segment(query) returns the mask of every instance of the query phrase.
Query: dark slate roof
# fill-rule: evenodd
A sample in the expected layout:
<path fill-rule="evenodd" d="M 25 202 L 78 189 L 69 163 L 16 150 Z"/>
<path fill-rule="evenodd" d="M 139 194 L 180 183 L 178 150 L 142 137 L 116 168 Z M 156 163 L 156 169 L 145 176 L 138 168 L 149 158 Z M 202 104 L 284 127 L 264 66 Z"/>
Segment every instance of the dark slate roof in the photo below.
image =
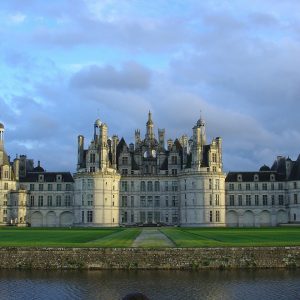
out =
<path fill-rule="evenodd" d="M 124 146 L 128 149 L 127 145 L 123 137 L 122 137 L 120 141 L 117 146 L 116 152 L 117 162 L 118 160 L 120 155 L 123 150 Z"/>
<path fill-rule="evenodd" d="M 293 165 L 289 178 L 289 180 L 300 180 L 300 161 L 298 158 L 297 161 L 294 162 Z"/>
<path fill-rule="evenodd" d="M 132 152 L 131 156 L 131 160 L 132 164 L 131 166 L 132 170 L 139 170 L 139 167 L 136 162 L 134 158 L 134 154 Z"/>
<path fill-rule="evenodd" d="M 205 145 L 204 148 L 203 159 L 201 163 L 201 166 L 204 167 L 208 167 L 208 163 L 209 159 L 208 158 L 208 154 L 210 149 L 210 145 Z"/>
<path fill-rule="evenodd" d="M 192 154 L 191 153 L 187 155 L 187 159 L 186 168 L 191 168 L 192 160 Z"/>
<path fill-rule="evenodd" d="M 168 170 L 168 157 L 166 157 L 160 168 L 160 170 Z"/>
<path fill-rule="evenodd" d="M 20 178 L 20 182 L 38 182 L 39 175 L 44 175 L 44 182 L 56 182 L 56 176 L 58 175 L 62 175 L 62 182 L 74 182 L 74 180 L 70 172 L 28 172 L 26 175 L 26 177 Z"/>
<path fill-rule="evenodd" d="M 270 167 L 266 166 L 268 165 L 264 165 L 258 170 L 261 171 L 271 171 Z"/>
<path fill-rule="evenodd" d="M 285 176 L 286 175 L 275 172 L 269 171 L 264 171 L 260 172 L 230 172 L 228 173 L 225 181 L 228 182 L 238 182 L 237 177 L 239 176 L 237 175 L 242 175 L 242 181 L 240 182 L 254 182 L 254 175 L 256 175 L 256 173 L 259 177 L 259 181 L 270 181 L 270 175 L 273 174 L 275 175 L 275 180 L 278 181 L 283 181 L 285 180 Z"/>

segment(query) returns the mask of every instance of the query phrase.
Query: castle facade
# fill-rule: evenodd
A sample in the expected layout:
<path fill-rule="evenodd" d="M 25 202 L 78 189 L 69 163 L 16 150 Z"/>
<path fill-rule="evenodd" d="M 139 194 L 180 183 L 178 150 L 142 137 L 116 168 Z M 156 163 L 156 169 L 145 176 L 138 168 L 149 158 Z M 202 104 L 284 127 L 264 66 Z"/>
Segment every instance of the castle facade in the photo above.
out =
<path fill-rule="evenodd" d="M 73 176 L 70 172 L 46 172 L 39 164 L 35 168 L 33 161 L 22 155 L 11 162 L 4 149 L 4 126 L 0 123 L 0 225 L 35 226 L 97 226 L 102 227 L 148 225 L 195 226 L 209 227 L 224 226 L 245 227 L 275 226 L 282 224 L 300 222 L 300 157 L 295 162 L 288 158 L 278 157 L 271 168 L 264 166 L 257 172 L 231 172 L 227 174 L 223 173 L 222 154 L 222 140 L 219 136 L 207 144 L 205 124 L 201 117 L 194 126 L 191 137 L 184 135 L 174 140 L 165 140 L 165 129 L 159 129 L 156 136 L 151 113 L 149 111 L 144 138 L 139 130 L 135 130 L 135 142 L 127 144 L 125 140 L 115 135 L 109 138 L 107 125 L 98 119 L 94 124 L 92 141 L 85 146 L 85 137 L 78 135 L 78 158 L 76 172 Z"/>

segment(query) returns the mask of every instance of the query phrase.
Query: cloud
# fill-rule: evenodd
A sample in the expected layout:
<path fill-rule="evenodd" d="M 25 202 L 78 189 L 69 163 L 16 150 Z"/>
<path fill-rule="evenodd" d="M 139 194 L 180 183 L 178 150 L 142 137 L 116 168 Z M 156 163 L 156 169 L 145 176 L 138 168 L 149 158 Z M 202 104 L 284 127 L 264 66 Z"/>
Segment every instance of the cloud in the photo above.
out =
<path fill-rule="evenodd" d="M 128 62 L 123 65 L 121 69 L 117 69 L 111 65 L 103 66 L 92 65 L 84 68 L 78 72 L 73 76 L 71 80 L 71 84 L 73 87 L 80 88 L 115 89 L 113 90 L 141 90 L 148 89 L 150 85 L 150 81 L 151 73 L 148 69 L 134 62 Z"/>
<path fill-rule="evenodd" d="M 26 15 L 21 13 L 15 13 L 17 14 L 10 15 L 9 18 L 10 21 L 15 24 L 19 24 L 24 22 L 26 18 Z"/>

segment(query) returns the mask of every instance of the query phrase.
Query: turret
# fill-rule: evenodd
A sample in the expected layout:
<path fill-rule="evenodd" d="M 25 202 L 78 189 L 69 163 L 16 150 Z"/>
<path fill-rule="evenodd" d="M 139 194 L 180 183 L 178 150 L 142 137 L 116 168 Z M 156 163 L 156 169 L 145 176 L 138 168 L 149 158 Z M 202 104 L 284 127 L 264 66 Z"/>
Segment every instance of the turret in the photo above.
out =
<path fill-rule="evenodd" d="M 96 145 L 98 143 L 101 129 L 100 129 L 102 124 L 100 120 L 98 119 L 97 119 L 94 124 L 94 140 Z"/>
<path fill-rule="evenodd" d="M 17 156 L 14 160 L 13 164 L 13 168 L 15 176 L 15 180 L 18 181 L 19 179 L 20 161 L 18 157 Z"/>
<path fill-rule="evenodd" d="M 162 151 L 165 147 L 165 129 L 158 129 L 159 145 L 159 146 Z"/>
<path fill-rule="evenodd" d="M 140 135 L 140 130 L 138 129 L 136 130 L 135 131 L 135 148 L 137 149 L 139 145 L 141 140 Z"/>
<path fill-rule="evenodd" d="M 102 123 L 100 127 L 100 135 L 99 139 L 100 151 L 100 169 L 105 169 L 107 168 L 108 156 L 107 142 L 108 136 L 107 134 L 108 130 L 107 125 L 104 123 Z"/>
<path fill-rule="evenodd" d="M 112 168 L 115 169 L 117 168 L 117 157 L 116 159 L 117 151 L 117 146 L 119 142 L 119 139 L 117 135 L 113 135 L 112 140 L 112 145 L 111 149 L 112 153 Z"/>
<path fill-rule="evenodd" d="M 196 124 L 193 128 L 193 145 L 192 154 L 193 162 L 194 167 L 199 168 L 200 168 L 202 160 L 203 160 L 203 149 L 206 143 L 206 139 L 205 124 L 202 118 L 200 117 Z"/>
<path fill-rule="evenodd" d="M 80 135 L 78 137 L 78 168 L 80 168 L 83 163 L 83 159 L 84 147 L 84 136 Z"/>

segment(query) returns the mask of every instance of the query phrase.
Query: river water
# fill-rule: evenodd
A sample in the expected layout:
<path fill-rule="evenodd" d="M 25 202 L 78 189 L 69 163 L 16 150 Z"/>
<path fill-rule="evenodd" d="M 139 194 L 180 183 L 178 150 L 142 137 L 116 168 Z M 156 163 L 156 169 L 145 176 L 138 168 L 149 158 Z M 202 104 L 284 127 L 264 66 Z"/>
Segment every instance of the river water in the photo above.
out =
<path fill-rule="evenodd" d="M 60 272 L 54 271 L 16 271 L 0 270 L 0 299 L 56 299 L 100 299 L 109 300 L 120 299 L 130 292 L 138 291 L 144 293 L 151 299 L 186 299 L 190 300 L 195 299 L 287 299 L 295 300 L 300 298 L 300 270 L 289 270 L 274 269 L 270 270 L 241 270 L 229 271 L 225 270 L 195 271 L 64 271 Z"/>

